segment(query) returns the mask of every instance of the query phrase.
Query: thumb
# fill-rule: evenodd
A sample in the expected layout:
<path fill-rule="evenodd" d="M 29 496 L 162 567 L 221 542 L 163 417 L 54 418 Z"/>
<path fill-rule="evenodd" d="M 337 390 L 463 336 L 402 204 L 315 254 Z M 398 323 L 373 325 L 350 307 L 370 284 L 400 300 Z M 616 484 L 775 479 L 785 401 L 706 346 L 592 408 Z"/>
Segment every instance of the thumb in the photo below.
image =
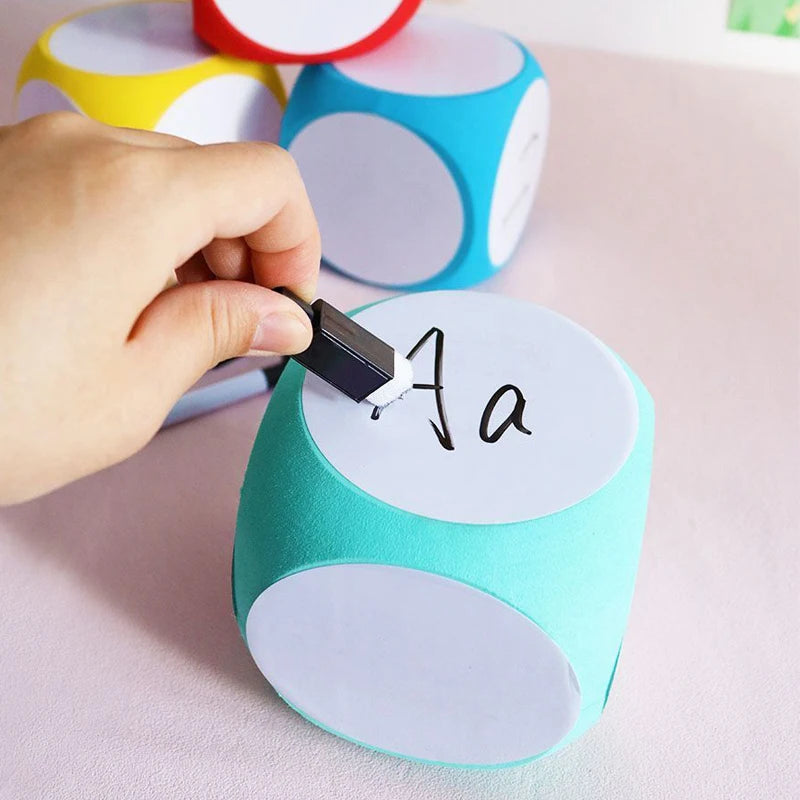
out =
<path fill-rule="evenodd" d="M 163 418 L 178 398 L 208 369 L 225 359 L 247 354 L 278 353 L 288 355 L 304 351 L 311 342 L 311 325 L 307 316 L 293 301 L 262 286 L 238 281 L 214 280 L 173 287 L 159 294 L 140 315 L 128 340 L 128 356 L 132 359 L 135 385 L 152 394 L 150 402 L 144 403 Z"/>

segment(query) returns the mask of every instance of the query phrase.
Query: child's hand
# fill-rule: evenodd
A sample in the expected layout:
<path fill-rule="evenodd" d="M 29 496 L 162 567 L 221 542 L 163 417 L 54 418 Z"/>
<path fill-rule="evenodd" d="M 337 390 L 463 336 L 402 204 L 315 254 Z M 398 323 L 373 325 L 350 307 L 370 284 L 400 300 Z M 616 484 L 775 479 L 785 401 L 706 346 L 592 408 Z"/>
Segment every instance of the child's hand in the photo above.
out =
<path fill-rule="evenodd" d="M 321 249 L 315 219 L 297 169 L 285 150 L 266 144 L 229 144 L 200 147 L 176 138 L 146 132 L 109 128 L 73 114 L 58 113 L 0 130 L 0 504 L 26 499 L 125 458 L 143 446 L 157 430 L 173 403 L 203 372 L 221 360 L 250 352 L 297 353 L 309 345 L 311 333 L 308 319 L 293 302 L 265 288 L 286 285 L 308 300 L 314 295 Z M 181 285 L 164 289 L 175 272 Z"/>

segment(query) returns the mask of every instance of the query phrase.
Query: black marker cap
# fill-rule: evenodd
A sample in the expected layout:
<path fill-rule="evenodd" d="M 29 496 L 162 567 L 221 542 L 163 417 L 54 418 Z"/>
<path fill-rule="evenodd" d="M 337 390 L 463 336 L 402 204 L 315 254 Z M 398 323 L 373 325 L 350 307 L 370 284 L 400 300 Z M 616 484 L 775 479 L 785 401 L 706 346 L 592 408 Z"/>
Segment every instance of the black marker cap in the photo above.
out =
<path fill-rule="evenodd" d="M 394 349 L 322 299 L 318 299 L 312 304 L 307 303 L 283 287 L 275 290 L 298 304 L 308 316 L 312 325 L 313 335 L 311 344 L 307 350 L 292 357 L 300 364 L 357 402 L 363 400 L 394 377 Z"/>

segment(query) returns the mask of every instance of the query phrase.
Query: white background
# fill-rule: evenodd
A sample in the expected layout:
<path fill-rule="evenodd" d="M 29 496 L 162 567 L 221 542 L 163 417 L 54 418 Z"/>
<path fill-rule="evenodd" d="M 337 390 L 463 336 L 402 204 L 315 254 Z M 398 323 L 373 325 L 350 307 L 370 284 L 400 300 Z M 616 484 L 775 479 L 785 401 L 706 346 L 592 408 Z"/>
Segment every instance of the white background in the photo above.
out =
<path fill-rule="evenodd" d="M 791 40 L 754 34 L 726 31 L 729 0 L 426 0 L 425 7 L 438 13 L 449 13 L 462 18 L 503 28 L 526 40 L 569 44 L 606 50 L 780 70 L 800 70 L 800 40 Z"/>

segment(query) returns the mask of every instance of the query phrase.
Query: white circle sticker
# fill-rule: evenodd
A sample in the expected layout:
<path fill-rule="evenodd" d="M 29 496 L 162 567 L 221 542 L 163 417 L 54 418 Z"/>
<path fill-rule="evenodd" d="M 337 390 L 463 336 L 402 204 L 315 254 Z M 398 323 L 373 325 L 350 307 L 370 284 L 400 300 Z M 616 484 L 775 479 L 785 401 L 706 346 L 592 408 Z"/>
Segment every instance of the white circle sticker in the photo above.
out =
<path fill-rule="evenodd" d="M 518 107 L 508 133 L 497 171 L 490 209 L 488 238 L 489 256 L 493 265 L 500 266 L 509 259 L 523 232 L 536 195 L 544 157 L 549 126 L 549 92 L 546 82 L 540 78 L 529 87 Z"/>
<path fill-rule="evenodd" d="M 360 56 L 336 62 L 336 69 L 356 82 L 386 91 L 403 94 L 427 96 L 451 96 L 481 92 L 509 82 L 521 71 L 524 63 L 523 52 L 513 40 L 498 31 L 440 17 L 419 15 L 382 47 Z"/>
<path fill-rule="evenodd" d="M 249 611 L 246 624 L 247 644 L 259 668 L 285 700 L 328 729 L 367 745 L 409 757 L 453 764 L 474 765 L 508 764 L 540 754 L 558 743 L 572 728 L 579 715 L 581 694 L 577 679 L 563 651 L 535 623 L 497 598 L 454 580 L 412 569 L 376 564 L 346 564 L 309 569 L 284 578 L 262 592 Z"/>
<path fill-rule="evenodd" d="M 242 141 L 262 141 L 277 142 L 279 136 L 282 111 L 279 101 L 267 86 L 255 78 L 246 75 L 228 74 L 215 76 L 200 82 L 183 93 L 170 105 L 157 124 L 156 131 L 186 138 L 201 144 Z"/>
<path fill-rule="evenodd" d="M 616 357 L 595 336 L 555 312 L 520 301 L 477 292 L 431 292 L 399 297 L 357 313 L 355 320 L 405 356 L 417 349 L 412 359 L 415 387 L 374 419 L 369 403 L 357 404 L 310 373 L 304 379 L 302 403 L 306 425 L 321 454 L 343 477 L 380 501 L 418 515 L 454 522 L 496 524 L 535 519 L 566 509 L 591 496 L 613 477 L 628 458 L 638 431 L 638 406 L 633 385 Z"/>
<path fill-rule="evenodd" d="M 348 112 L 321 116 L 302 129 L 288 147 L 297 162 L 316 213 L 322 239 L 324 259 L 338 269 L 365 281 L 400 286 L 413 284 L 435 276 L 446 268 L 457 252 L 463 233 L 463 210 L 460 192 L 449 169 L 430 145 L 412 131 L 392 121 L 370 114 Z"/>
<path fill-rule="evenodd" d="M 231 24 L 249 38 L 262 46 L 281 52 L 300 55 L 330 52 L 344 48 L 362 40 L 383 26 L 402 4 L 400 0 L 294 0 L 287 2 L 280 0 L 216 0 L 216 5 Z"/>
<path fill-rule="evenodd" d="M 99 74 L 120 75 L 152 74 L 188 66 L 214 55 L 214 51 L 193 34 L 191 4 L 171 2 L 147 2 L 105 7 L 75 16 L 56 28 L 49 40 L 48 46 L 54 58 L 70 67 Z"/>

